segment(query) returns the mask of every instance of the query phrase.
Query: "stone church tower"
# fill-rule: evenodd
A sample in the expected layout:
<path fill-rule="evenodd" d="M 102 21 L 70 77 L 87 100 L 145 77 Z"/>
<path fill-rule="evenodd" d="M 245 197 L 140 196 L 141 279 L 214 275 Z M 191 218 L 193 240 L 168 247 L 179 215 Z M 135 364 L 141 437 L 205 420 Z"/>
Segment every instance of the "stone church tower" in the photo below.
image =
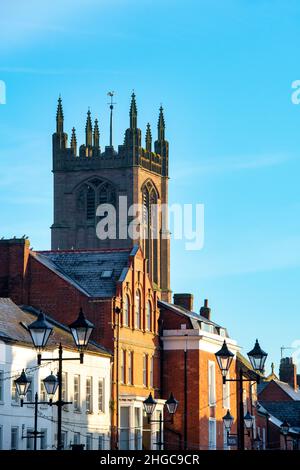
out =
<path fill-rule="evenodd" d="M 153 152 L 150 124 L 146 125 L 145 148 L 142 147 L 141 132 L 137 124 L 137 108 L 134 92 L 131 98 L 129 126 L 125 133 L 124 143 L 115 150 L 112 144 L 112 128 L 110 138 L 110 145 L 101 150 L 100 135 L 97 119 L 92 123 L 90 110 L 88 110 L 85 131 L 85 144 L 80 146 L 78 153 L 76 134 L 73 127 L 70 144 L 68 147 L 68 136 L 64 131 L 64 118 L 61 98 L 59 97 L 56 118 L 56 131 L 53 135 L 54 210 L 54 222 L 52 226 L 52 250 L 89 249 L 106 248 L 110 249 L 129 248 L 138 242 L 141 246 L 148 264 L 148 271 L 153 282 L 161 292 L 161 299 L 170 300 L 170 245 L 167 216 L 165 210 L 160 213 L 154 230 L 150 206 L 168 204 L 168 143 L 165 139 L 165 124 L 162 106 L 160 109 L 157 129 L 158 133 Z M 114 204 L 117 216 L 117 238 L 101 240 L 96 235 L 96 227 L 101 217 L 96 216 L 97 207 L 104 203 Z M 142 217 L 141 235 L 137 240 L 126 236 L 127 228 L 134 217 L 126 211 L 132 204 L 141 204 L 144 209 Z M 123 228 L 119 224 L 121 210 L 123 215 Z M 124 198 L 120 196 L 127 196 L 127 207 L 123 207 Z M 111 104 L 111 120 L 113 106 Z"/>

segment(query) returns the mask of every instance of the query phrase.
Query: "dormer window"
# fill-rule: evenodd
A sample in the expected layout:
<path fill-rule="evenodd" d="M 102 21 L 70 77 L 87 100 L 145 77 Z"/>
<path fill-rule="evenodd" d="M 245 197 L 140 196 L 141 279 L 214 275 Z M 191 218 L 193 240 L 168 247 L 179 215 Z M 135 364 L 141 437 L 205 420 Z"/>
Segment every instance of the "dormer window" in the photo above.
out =
<path fill-rule="evenodd" d="M 101 277 L 102 278 L 111 278 L 112 276 L 113 271 L 111 270 L 104 270 L 103 272 L 102 270 Z"/>
<path fill-rule="evenodd" d="M 201 328 L 202 330 L 210 333 L 214 333 L 213 325 L 209 324 L 210 323 L 201 322 Z"/>

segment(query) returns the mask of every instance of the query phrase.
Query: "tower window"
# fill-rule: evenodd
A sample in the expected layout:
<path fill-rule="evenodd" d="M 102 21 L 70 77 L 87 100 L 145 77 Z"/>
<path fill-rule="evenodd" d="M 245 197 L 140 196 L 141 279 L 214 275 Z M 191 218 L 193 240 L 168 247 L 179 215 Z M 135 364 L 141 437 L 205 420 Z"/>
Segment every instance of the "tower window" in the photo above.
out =
<path fill-rule="evenodd" d="M 87 190 L 87 197 L 86 195 L 87 201 L 86 209 L 87 211 L 87 219 L 90 220 L 94 219 L 95 217 L 95 192 L 93 188 L 89 186 Z"/>
<path fill-rule="evenodd" d="M 137 290 L 136 293 L 135 311 L 136 313 L 135 324 L 135 328 L 137 329 L 141 329 L 141 298 L 139 290 Z"/>

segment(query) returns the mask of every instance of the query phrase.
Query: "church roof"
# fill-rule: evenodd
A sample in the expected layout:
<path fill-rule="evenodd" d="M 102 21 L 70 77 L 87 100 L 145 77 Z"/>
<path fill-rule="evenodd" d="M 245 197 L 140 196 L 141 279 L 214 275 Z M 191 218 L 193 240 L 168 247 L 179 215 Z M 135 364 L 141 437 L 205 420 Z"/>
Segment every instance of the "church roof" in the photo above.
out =
<path fill-rule="evenodd" d="M 90 297 L 111 297 L 115 295 L 116 283 L 124 278 L 129 265 L 129 256 L 135 254 L 134 250 L 128 249 L 124 250 L 109 250 L 55 251 L 50 251 L 36 252 L 33 254 L 37 260 L 53 271 L 68 282 L 72 284 L 86 295 Z"/>

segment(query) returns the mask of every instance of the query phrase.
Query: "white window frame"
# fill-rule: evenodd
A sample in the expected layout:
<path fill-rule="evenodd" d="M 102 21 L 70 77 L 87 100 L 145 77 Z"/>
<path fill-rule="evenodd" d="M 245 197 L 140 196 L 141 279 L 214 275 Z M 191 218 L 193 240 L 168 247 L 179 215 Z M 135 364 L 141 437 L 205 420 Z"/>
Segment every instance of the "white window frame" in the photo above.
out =
<path fill-rule="evenodd" d="M 214 418 L 209 418 L 208 423 L 208 444 L 209 450 L 216 450 L 217 428 L 216 430 L 217 426 L 216 419 Z M 211 428 L 213 427 L 214 429 L 213 436 L 211 433 Z M 213 426 L 212 426 L 209 425 L 213 423 Z"/>
<path fill-rule="evenodd" d="M 11 436 L 10 449 L 13 450 L 18 450 L 19 446 L 19 427 L 17 426 L 12 426 L 11 429 Z M 12 447 L 12 439 L 13 429 L 16 430 L 16 447 Z"/>
<path fill-rule="evenodd" d="M 0 372 L 0 403 L 4 404 L 4 394 L 5 390 L 4 385 L 5 385 L 4 378 L 4 370 L 1 369 Z"/>
<path fill-rule="evenodd" d="M 88 376 L 87 378 L 86 376 L 86 413 L 91 414 L 93 413 L 93 381 L 92 376 Z M 88 387 L 89 389 L 89 395 L 88 392 Z M 89 406 L 88 404 L 89 401 Z M 89 386 L 88 384 L 89 382 Z"/>
<path fill-rule="evenodd" d="M 73 389 L 74 397 L 73 401 L 74 409 L 75 412 L 80 412 L 81 410 L 81 403 L 80 398 L 81 400 L 80 386 L 80 382 L 81 382 L 79 373 L 74 375 L 73 384 Z M 76 393 L 75 390 L 75 379 L 78 379 L 78 390 Z M 75 398 L 75 392 L 77 396 L 76 400 Z"/>
<path fill-rule="evenodd" d="M 215 365 L 216 365 L 214 361 L 208 361 L 208 398 L 209 406 L 212 407 L 216 406 L 216 373 L 215 369 L 216 369 Z"/>
<path fill-rule="evenodd" d="M 98 412 L 101 413 L 105 413 L 105 379 L 103 378 L 99 378 L 98 381 Z M 100 388 L 100 383 L 101 385 L 102 392 L 101 403 L 100 402 L 100 392 L 99 394 Z"/>

